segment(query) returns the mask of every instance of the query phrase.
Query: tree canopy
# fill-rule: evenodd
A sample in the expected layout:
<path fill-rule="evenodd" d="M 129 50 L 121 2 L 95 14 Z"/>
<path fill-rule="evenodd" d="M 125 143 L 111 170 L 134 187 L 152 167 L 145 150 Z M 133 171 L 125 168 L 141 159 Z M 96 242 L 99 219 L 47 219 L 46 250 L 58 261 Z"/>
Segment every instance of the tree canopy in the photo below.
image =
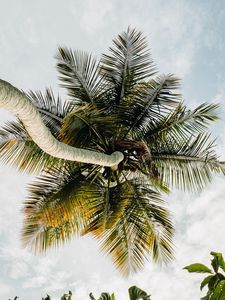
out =
<path fill-rule="evenodd" d="M 0 131 L 0 157 L 3 162 L 13 165 L 22 171 L 37 174 L 37 180 L 28 186 L 30 193 L 24 204 L 24 225 L 22 231 L 23 244 L 39 252 L 46 251 L 48 247 L 58 246 L 73 237 L 90 234 L 100 242 L 103 251 L 112 256 L 114 264 L 125 275 L 140 270 L 149 254 L 155 261 L 167 262 L 173 259 L 173 239 L 174 226 L 167 205 L 163 199 L 165 194 L 174 188 L 190 191 L 200 191 L 212 180 L 213 174 L 224 173 L 224 164 L 220 162 L 215 151 L 215 140 L 209 132 L 209 125 L 218 118 L 217 113 L 218 105 L 204 103 L 191 110 L 184 105 L 180 89 L 180 81 L 174 74 L 159 75 L 152 60 L 146 39 L 140 31 L 130 28 L 114 39 L 108 53 L 103 55 L 99 61 L 86 52 L 59 47 L 56 57 L 61 86 L 66 89 L 69 99 L 63 102 L 60 97 L 55 97 L 50 88 L 44 93 L 38 91 L 26 93 L 19 91 L 7 83 L 0 81 L 0 105 L 14 111 L 19 107 L 18 120 L 6 124 Z M 116 163 L 106 164 L 112 157 L 115 152 L 119 157 Z M 72 154 L 78 151 L 82 160 L 77 161 Z M 14 98 L 17 104 L 13 105 Z"/>

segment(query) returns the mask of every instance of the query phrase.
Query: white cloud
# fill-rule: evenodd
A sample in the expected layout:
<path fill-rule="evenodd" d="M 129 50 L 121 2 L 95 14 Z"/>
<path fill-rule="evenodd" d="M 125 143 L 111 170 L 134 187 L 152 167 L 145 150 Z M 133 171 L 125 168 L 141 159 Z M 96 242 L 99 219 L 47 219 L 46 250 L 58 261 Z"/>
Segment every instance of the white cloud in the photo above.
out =
<path fill-rule="evenodd" d="M 107 1 L 103 0 L 99 0 L 94 2 L 91 0 L 86 0 L 82 2 L 82 8 L 83 12 L 80 19 L 80 24 L 82 29 L 88 33 L 93 35 L 96 36 L 96 32 L 101 32 L 101 28 L 104 26 L 105 22 L 107 19 L 109 14 L 111 13 L 112 9 L 115 9 L 115 5 L 114 8 L 112 2 Z"/>
<path fill-rule="evenodd" d="M 9 295 L 12 289 L 11 288 L 9 285 L 2 283 L 0 283 L 0 297 L 5 297 L 3 298 L 8 297 L 5 295 Z"/>
<path fill-rule="evenodd" d="M 29 273 L 28 270 L 28 266 L 25 262 L 21 261 L 19 261 L 12 265 L 9 272 L 9 276 L 13 279 L 17 279 L 25 277 L 27 277 Z"/>
<path fill-rule="evenodd" d="M 46 283 L 46 277 L 44 276 L 32 276 L 32 277 L 25 281 L 23 285 L 23 288 L 27 289 L 28 288 L 43 288 L 43 285 L 47 284 Z"/>

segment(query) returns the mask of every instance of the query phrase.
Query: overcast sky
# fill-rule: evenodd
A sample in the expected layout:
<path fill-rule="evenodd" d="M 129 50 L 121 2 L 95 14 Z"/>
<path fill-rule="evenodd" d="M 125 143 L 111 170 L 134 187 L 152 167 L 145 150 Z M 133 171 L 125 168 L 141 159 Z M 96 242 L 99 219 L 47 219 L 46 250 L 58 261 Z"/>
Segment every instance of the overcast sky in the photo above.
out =
<path fill-rule="evenodd" d="M 192 107 L 206 101 L 221 103 L 221 121 L 212 129 L 218 137 L 218 151 L 223 159 L 225 147 L 225 119 L 224 115 L 225 91 L 225 37 L 224 33 L 225 23 L 225 2 L 221 0 L 168 0 L 63 0 L 40 0 L 36 1 L 28 0 L 0 0 L 0 77 L 25 90 L 40 90 L 44 91 L 45 87 L 52 87 L 55 92 L 64 95 L 58 87 L 54 56 L 59 45 L 90 51 L 98 56 L 110 46 L 112 38 L 130 25 L 142 30 L 147 37 L 152 51 L 152 55 L 161 73 L 174 73 L 182 79 L 182 90 L 186 105 Z M 73 291 L 75 300 L 88 300 L 88 294 L 91 290 L 97 298 L 102 290 L 116 293 L 117 300 L 128 300 L 127 288 L 132 285 L 137 285 L 152 294 L 153 300 L 198 300 L 200 296 L 199 286 L 202 275 L 187 274 L 181 267 L 196 261 L 208 263 L 210 250 L 225 252 L 225 178 L 217 177 L 205 191 L 197 195 L 189 195 L 174 191 L 168 198 L 168 205 L 173 214 L 177 231 L 175 236 L 176 258 L 172 264 L 166 267 L 155 266 L 150 261 L 141 273 L 124 280 L 113 266 L 110 258 L 102 256 L 96 243 L 90 238 L 75 240 L 61 248 L 49 252 L 44 256 L 35 256 L 20 247 L 19 235 L 23 216 L 21 212 L 22 203 L 26 196 L 26 184 L 32 179 L 27 176 L 17 173 L 15 169 L 0 164 L 0 299 L 5 300 L 18 294 L 21 300 L 39 300 L 47 292 L 55 297 L 69 290 Z M 11 115 L 1 109 L 0 114 L 1 124 L 7 119 L 11 119 Z"/>

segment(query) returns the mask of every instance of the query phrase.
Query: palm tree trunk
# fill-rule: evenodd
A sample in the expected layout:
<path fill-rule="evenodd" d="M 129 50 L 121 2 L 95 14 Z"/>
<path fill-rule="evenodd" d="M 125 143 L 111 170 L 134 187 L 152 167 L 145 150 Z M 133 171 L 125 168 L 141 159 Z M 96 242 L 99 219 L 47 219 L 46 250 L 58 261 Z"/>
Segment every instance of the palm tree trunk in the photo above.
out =
<path fill-rule="evenodd" d="M 100 165 L 110 167 L 116 166 L 122 161 L 124 157 L 122 152 L 117 151 L 109 155 L 103 153 L 77 148 L 76 148 L 60 142 L 53 136 L 49 130 L 42 121 L 41 116 L 37 109 L 27 97 L 24 93 L 19 90 L 6 81 L 0 80 L 0 107 L 4 108 L 8 110 L 17 116 L 22 122 L 28 133 L 34 142 L 45 152 L 51 155 L 51 156 L 67 160 Z"/>

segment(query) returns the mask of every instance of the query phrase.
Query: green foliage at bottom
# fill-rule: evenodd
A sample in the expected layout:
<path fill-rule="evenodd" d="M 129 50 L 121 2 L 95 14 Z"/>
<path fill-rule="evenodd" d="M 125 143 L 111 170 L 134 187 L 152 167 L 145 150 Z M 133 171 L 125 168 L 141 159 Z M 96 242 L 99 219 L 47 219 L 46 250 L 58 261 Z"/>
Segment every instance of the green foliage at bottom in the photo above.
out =
<path fill-rule="evenodd" d="M 151 300 L 150 295 L 147 295 L 147 293 L 139 288 L 135 286 L 131 286 L 128 291 L 130 300 Z M 100 298 L 96 299 L 91 292 L 89 295 L 90 299 L 93 300 L 116 300 L 114 293 L 111 295 L 108 293 L 105 292 L 100 295 Z M 61 300 L 72 300 L 72 293 L 70 290 L 68 294 L 64 294 L 61 298 Z M 48 294 L 47 296 L 42 298 L 41 300 L 51 300 L 51 298 Z M 14 299 L 15 300 L 19 299 L 18 298 L 17 295 Z M 13 299 L 8 299 L 11 300 Z"/>
<path fill-rule="evenodd" d="M 203 298 L 202 296 L 201 300 L 225 300 L 225 262 L 221 253 L 215 252 L 211 252 L 212 257 L 213 257 L 211 261 L 211 268 L 199 263 L 192 264 L 183 268 L 189 272 L 202 273 L 207 273 L 209 274 L 205 277 L 201 283 L 200 287 L 201 291 L 204 287 L 208 287 L 208 289 L 207 293 Z"/>

